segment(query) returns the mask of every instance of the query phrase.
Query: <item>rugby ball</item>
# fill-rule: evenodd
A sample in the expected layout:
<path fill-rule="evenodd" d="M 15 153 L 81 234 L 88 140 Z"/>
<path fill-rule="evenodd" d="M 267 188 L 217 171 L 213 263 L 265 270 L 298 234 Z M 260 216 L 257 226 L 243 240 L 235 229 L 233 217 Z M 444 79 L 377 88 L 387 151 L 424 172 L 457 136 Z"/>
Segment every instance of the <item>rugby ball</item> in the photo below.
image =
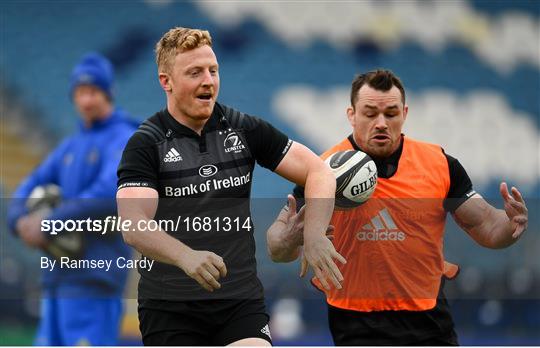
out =
<path fill-rule="evenodd" d="M 377 170 L 375 162 L 366 154 L 363 151 L 349 150 L 334 153 L 328 157 L 325 161 L 333 172 L 336 178 L 336 182 L 335 207 L 343 209 L 349 209 L 359 206 L 368 200 L 375 190 L 377 183 Z"/>
<path fill-rule="evenodd" d="M 62 232 L 57 235 L 48 235 L 48 242 L 44 249 L 49 254 L 60 261 L 62 257 L 66 257 L 78 259 L 82 257 L 85 249 L 82 232 L 75 232 L 64 233 Z M 59 186 L 52 184 L 38 186 L 33 189 L 26 202 L 26 206 L 29 212 L 33 214 L 37 214 L 45 219 L 62 201 L 61 190 Z"/>
<path fill-rule="evenodd" d="M 33 189 L 28 198 L 26 202 L 26 206 L 31 213 L 38 211 L 43 212 L 42 216 L 48 215 L 52 210 L 55 207 L 61 202 L 61 196 L 60 187 L 56 185 L 52 184 L 47 184 L 49 185 L 38 186 Z"/>

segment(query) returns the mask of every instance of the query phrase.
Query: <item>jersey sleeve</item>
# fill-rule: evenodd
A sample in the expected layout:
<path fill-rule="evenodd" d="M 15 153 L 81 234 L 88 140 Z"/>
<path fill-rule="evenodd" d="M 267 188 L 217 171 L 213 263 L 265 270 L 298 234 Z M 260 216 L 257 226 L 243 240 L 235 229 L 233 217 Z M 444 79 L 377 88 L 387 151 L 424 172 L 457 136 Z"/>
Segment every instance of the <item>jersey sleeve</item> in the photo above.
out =
<path fill-rule="evenodd" d="M 263 167 L 274 171 L 286 154 L 292 145 L 292 141 L 283 133 L 269 123 L 256 117 L 252 117 L 253 121 L 252 126 L 246 129 L 246 137 L 253 155 L 258 163 Z"/>
<path fill-rule="evenodd" d="M 118 182 L 118 189 L 129 187 L 149 187 L 158 190 L 158 174 L 159 166 L 157 160 L 155 145 L 151 138 L 139 131 L 136 131 L 128 142 L 124 150 L 117 170 Z"/>
<path fill-rule="evenodd" d="M 447 196 L 444 201 L 443 204 L 445 210 L 452 213 L 467 200 L 474 195 L 475 192 L 473 188 L 472 182 L 465 169 L 457 159 L 445 153 L 448 162 L 450 178 L 450 187 Z"/>

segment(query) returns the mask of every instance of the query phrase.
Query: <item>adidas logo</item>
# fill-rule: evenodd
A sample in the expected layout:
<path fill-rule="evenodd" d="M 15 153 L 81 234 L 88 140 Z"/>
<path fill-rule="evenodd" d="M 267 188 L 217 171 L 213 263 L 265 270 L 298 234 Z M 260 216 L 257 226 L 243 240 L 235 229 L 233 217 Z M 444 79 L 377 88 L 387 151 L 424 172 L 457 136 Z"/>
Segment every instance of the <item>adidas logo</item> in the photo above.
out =
<path fill-rule="evenodd" d="M 262 333 L 266 335 L 271 339 L 271 336 L 268 324 L 264 326 L 260 331 Z"/>
<path fill-rule="evenodd" d="M 179 154 L 177 150 L 174 147 L 170 149 L 163 160 L 165 162 L 178 162 L 183 160 L 182 156 Z"/>
<path fill-rule="evenodd" d="M 365 224 L 356 236 L 359 241 L 404 241 L 406 238 L 406 234 L 398 228 L 386 208 L 385 208 L 373 217 L 369 223 Z"/>

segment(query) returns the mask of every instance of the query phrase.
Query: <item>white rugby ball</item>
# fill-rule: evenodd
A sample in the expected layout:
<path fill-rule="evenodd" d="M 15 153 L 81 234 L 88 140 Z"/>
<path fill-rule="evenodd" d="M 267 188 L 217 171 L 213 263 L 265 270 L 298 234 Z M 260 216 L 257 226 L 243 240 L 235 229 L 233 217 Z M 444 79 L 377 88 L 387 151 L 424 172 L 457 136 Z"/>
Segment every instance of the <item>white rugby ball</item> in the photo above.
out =
<path fill-rule="evenodd" d="M 348 209 L 356 207 L 367 201 L 371 196 L 375 190 L 377 182 L 377 170 L 376 165 L 372 159 L 362 151 L 349 150 L 334 153 L 324 161 L 329 165 L 336 178 L 336 185 L 335 204 L 337 208 Z"/>

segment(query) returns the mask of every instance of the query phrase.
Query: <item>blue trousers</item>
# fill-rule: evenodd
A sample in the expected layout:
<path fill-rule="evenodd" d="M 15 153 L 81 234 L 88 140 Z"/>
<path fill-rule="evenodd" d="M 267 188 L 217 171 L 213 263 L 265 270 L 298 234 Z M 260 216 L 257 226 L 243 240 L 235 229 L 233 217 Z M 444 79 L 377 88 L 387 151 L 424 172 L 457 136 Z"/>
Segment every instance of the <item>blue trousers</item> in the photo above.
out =
<path fill-rule="evenodd" d="M 118 345 L 119 333 L 123 308 L 121 298 L 43 298 L 41 305 L 41 319 L 34 345 L 70 346 L 83 345 L 104 345 L 111 346 Z"/>

